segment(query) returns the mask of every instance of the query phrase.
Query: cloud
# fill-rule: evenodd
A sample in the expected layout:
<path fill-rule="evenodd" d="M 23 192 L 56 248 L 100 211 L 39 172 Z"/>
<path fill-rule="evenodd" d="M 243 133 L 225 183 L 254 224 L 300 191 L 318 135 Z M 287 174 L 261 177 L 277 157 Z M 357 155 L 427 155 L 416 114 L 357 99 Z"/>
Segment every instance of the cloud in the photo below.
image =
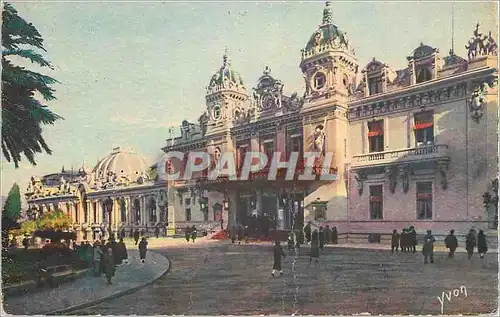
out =
<path fill-rule="evenodd" d="M 108 120 L 111 122 L 129 125 L 139 125 L 152 128 L 166 128 L 178 126 L 180 124 L 177 122 L 175 122 L 158 119 L 151 117 L 152 118 L 141 117 L 125 114 L 116 114 Z"/>

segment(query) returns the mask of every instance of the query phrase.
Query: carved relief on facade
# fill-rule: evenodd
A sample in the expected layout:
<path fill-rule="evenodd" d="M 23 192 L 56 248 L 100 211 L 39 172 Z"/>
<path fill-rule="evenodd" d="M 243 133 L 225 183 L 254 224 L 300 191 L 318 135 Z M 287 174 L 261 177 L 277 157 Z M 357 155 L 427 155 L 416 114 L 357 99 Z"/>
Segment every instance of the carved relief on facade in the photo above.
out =
<path fill-rule="evenodd" d="M 354 178 L 356 187 L 358 191 L 359 196 L 362 196 L 363 193 L 364 183 L 366 179 L 366 174 L 360 171 L 354 173 Z"/>
<path fill-rule="evenodd" d="M 402 188 L 404 193 L 407 193 L 409 189 L 409 170 L 407 166 L 400 166 L 399 169 L 399 176 L 401 180 Z"/>
<path fill-rule="evenodd" d="M 398 173 L 397 169 L 393 166 L 387 166 L 385 170 L 386 177 L 389 183 L 389 188 L 392 194 L 393 192 L 394 194 L 397 185 Z"/>

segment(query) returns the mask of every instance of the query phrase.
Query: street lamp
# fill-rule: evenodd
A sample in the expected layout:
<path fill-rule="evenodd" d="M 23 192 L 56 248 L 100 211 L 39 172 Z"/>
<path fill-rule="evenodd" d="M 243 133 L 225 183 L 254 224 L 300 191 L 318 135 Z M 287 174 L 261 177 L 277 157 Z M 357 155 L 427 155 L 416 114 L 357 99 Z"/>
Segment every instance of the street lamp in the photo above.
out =
<path fill-rule="evenodd" d="M 494 206 L 494 212 L 493 229 L 496 229 L 498 226 L 498 203 L 499 199 L 498 194 L 498 179 L 494 179 L 493 181 L 492 179 L 492 184 L 493 194 L 488 193 L 490 192 L 485 192 L 483 195 L 483 200 L 484 206 L 486 209 L 486 211 L 488 211 L 490 206 Z"/>
<path fill-rule="evenodd" d="M 109 197 L 108 197 L 105 202 L 105 204 L 106 210 L 108 214 L 108 231 L 110 235 L 110 239 L 111 237 L 111 232 L 112 228 L 111 230 L 112 222 L 112 212 L 113 202 L 111 198 Z"/>

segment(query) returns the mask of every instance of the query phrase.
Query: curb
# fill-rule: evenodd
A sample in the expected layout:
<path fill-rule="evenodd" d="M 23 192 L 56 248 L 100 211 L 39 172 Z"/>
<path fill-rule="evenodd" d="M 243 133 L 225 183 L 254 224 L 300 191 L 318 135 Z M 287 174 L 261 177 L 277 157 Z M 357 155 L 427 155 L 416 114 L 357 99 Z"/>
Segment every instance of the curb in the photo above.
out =
<path fill-rule="evenodd" d="M 69 307 L 53 311 L 46 312 L 37 314 L 35 315 L 63 315 L 73 310 L 77 310 L 96 305 L 105 301 L 117 298 L 137 291 L 152 284 L 169 273 L 172 266 L 170 258 L 166 255 L 152 251 L 148 251 L 151 252 L 156 253 L 166 258 L 169 264 L 167 269 L 161 275 L 154 279 L 148 282 L 117 293 L 113 294 L 109 296 L 97 299 L 93 301 L 87 302 Z"/>

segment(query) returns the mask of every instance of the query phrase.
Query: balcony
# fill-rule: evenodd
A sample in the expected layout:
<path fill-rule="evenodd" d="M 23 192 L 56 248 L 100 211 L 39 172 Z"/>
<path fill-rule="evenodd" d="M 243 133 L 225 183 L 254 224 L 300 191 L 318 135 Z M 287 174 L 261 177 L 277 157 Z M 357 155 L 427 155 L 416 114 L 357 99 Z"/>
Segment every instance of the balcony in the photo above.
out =
<path fill-rule="evenodd" d="M 397 150 L 380 152 L 358 155 L 353 156 L 352 163 L 352 169 L 367 167 L 372 167 L 388 165 L 396 163 L 412 163 L 430 161 L 435 161 L 448 160 L 448 145 L 428 145 L 412 148 Z"/>

